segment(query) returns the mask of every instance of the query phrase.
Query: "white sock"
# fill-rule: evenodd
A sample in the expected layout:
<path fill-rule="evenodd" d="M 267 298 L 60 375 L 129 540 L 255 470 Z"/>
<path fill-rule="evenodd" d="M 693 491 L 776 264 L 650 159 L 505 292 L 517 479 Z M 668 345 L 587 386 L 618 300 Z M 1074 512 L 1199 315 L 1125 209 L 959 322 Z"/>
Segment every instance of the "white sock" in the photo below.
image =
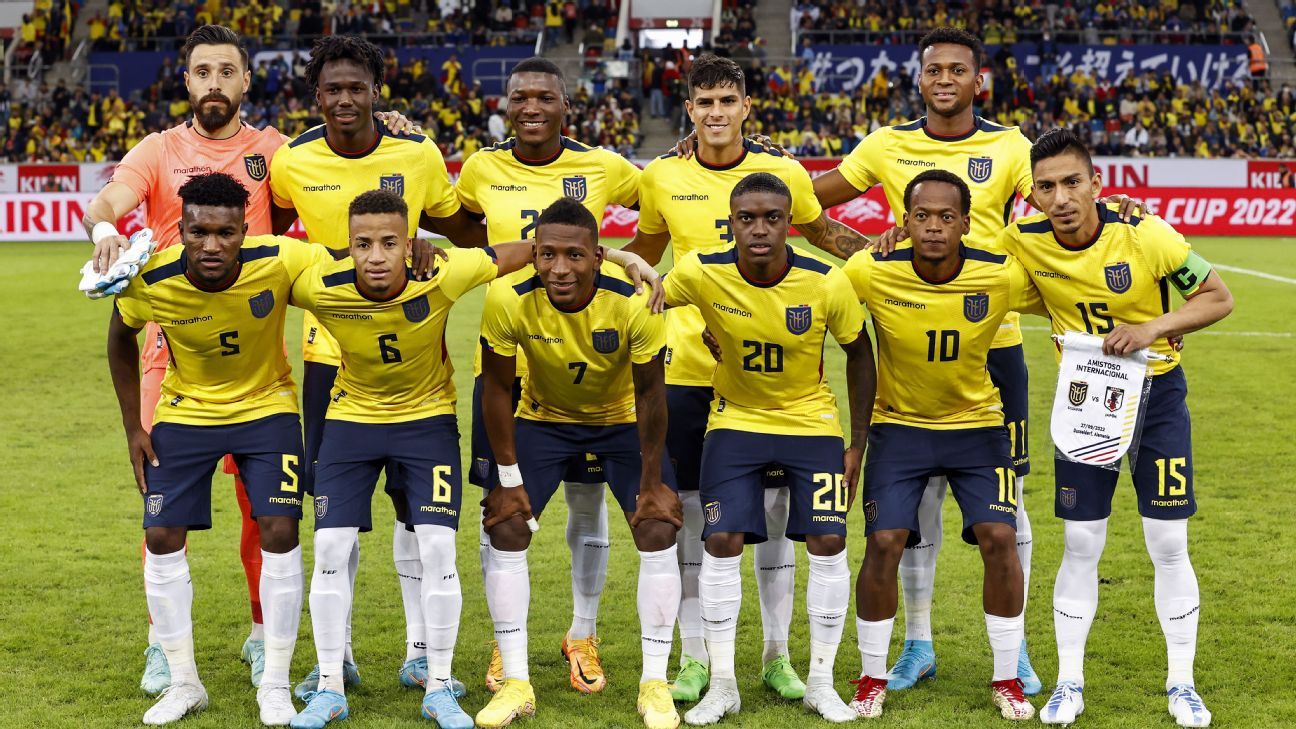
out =
<path fill-rule="evenodd" d="M 937 477 L 929 480 L 920 502 L 919 511 L 919 526 L 922 540 L 918 545 L 904 550 L 899 568 L 899 572 L 904 599 L 905 640 L 932 641 L 931 609 L 938 555 L 943 541 L 942 506 L 947 489 L 946 478 Z"/>
<path fill-rule="evenodd" d="M 709 656 L 704 638 L 698 592 L 699 588 L 699 579 L 704 549 L 701 535 L 703 527 L 703 516 L 699 491 L 679 491 L 683 509 L 683 526 L 677 534 L 678 561 L 681 578 L 681 598 L 678 617 L 681 645 L 681 665 L 686 655 L 709 666 Z"/>
<path fill-rule="evenodd" d="M 985 618 L 988 637 L 993 656 L 993 682 L 1018 678 L 1018 666 L 1021 644 L 1024 637 L 1024 613 L 1011 617 L 996 616 L 986 613 Z"/>
<path fill-rule="evenodd" d="M 817 682 L 831 684 L 836 654 L 840 643 L 849 602 L 851 583 L 846 550 L 830 556 L 818 556 L 807 553 L 809 564 L 809 574 L 806 593 L 806 607 L 809 615 L 810 649 L 810 663 L 807 683 Z"/>
<path fill-rule="evenodd" d="M 351 551 L 349 555 L 347 564 L 349 585 L 349 595 L 354 595 L 360 555 L 357 530 L 356 538 L 352 542 Z M 345 641 L 344 656 L 346 661 L 352 664 L 356 663 L 352 646 L 352 618 L 351 607 L 352 603 L 349 597 L 347 612 L 345 620 Z"/>
<path fill-rule="evenodd" d="M 529 681 L 527 646 L 527 621 L 529 610 L 530 592 L 527 550 L 517 551 L 504 551 L 489 547 L 485 587 L 486 596 L 494 627 L 494 634 L 501 653 L 504 677 Z"/>
<path fill-rule="evenodd" d="M 479 553 L 479 564 L 483 581 L 484 584 L 489 557 L 490 540 L 484 526 L 484 521 L 486 514 L 486 509 L 483 505 L 481 508 L 481 520 L 478 521 Z M 482 489 L 483 501 L 489 492 L 485 489 Z"/>
<path fill-rule="evenodd" d="M 672 646 L 673 631 L 680 601 L 680 576 L 677 564 L 677 547 L 673 545 L 666 549 L 654 552 L 640 551 L 640 566 L 637 593 L 637 602 L 641 631 L 641 642 L 643 658 L 641 681 L 666 679 L 667 666 Z"/>
<path fill-rule="evenodd" d="M 888 650 L 893 628 L 894 618 L 877 621 L 868 621 L 857 617 L 857 638 L 861 659 L 862 671 L 861 676 L 867 676 L 877 679 L 888 678 L 887 660 Z"/>
<path fill-rule="evenodd" d="M 1024 500 L 1024 476 L 1017 476 L 1016 481 L 1017 496 L 1016 535 L 1016 541 L 1017 551 L 1023 574 L 1023 615 L 1025 610 L 1025 604 L 1029 597 L 1031 562 L 1033 551 L 1033 535 Z"/>
<path fill-rule="evenodd" d="M 172 684 L 187 683 L 199 684 L 193 645 L 192 614 L 193 592 L 189 569 L 184 549 L 168 554 L 154 554 L 146 548 L 144 569 L 145 589 L 149 611 L 153 621 L 153 631 L 165 654 L 170 667 Z"/>
<path fill-rule="evenodd" d="M 764 643 L 762 662 L 767 663 L 781 655 L 788 656 L 788 640 L 792 613 L 796 563 L 793 543 L 785 537 L 789 506 L 789 488 L 764 488 L 764 500 L 768 541 L 754 546 L 754 566 L 761 612 Z"/>
<path fill-rule="evenodd" d="M 741 556 L 729 557 L 715 557 L 704 551 L 699 580 L 699 599 L 707 645 L 710 656 L 711 676 L 715 679 L 736 680 L 734 664 L 736 633 L 742 598 L 741 571 Z"/>
<path fill-rule="evenodd" d="M 263 610 L 265 637 L 265 661 L 262 682 L 262 687 L 288 687 L 289 673 L 300 621 L 304 587 L 301 546 L 297 545 L 291 551 L 280 554 L 262 550 L 262 565 L 260 581 L 260 594 Z"/>
<path fill-rule="evenodd" d="M 253 622 L 251 625 L 251 629 L 249 633 L 248 640 L 259 641 L 264 641 L 265 637 L 264 624 Z"/>
<path fill-rule="evenodd" d="M 609 554 L 608 515 L 605 498 L 605 488 L 602 484 L 596 485 L 566 483 L 563 489 L 569 510 L 566 537 L 571 555 L 572 573 L 573 616 L 568 635 L 574 638 L 595 636 L 600 597 L 605 583 Z"/>
<path fill-rule="evenodd" d="M 1059 661 L 1058 682 L 1070 681 L 1083 686 L 1084 681 L 1083 666 L 1086 641 L 1098 606 L 1098 565 L 1105 545 L 1107 519 L 1089 521 L 1076 521 L 1064 520 L 1064 551 L 1054 588 L 1053 602 L 1055 630 Z"/>
<path fill-rule="evenodd" d="M 407 530 L 403 522 L 395 519 L 393 533 L 393 559 L 399 582 L 405 617 L 406 637 L 406 652 L 405 661 L 411 661 L 426 655 L 425 623 L 422 601 L 423 563 L 420 559 L 420 542 L 416 534 Z"/>
<path fill-rule="evenodd" d="M 150 618 L 148 630 L 148 638 L 147 638 L 149 645 L 159 643 L 159 641 L 156 634 L 156 630 Z"/>
<path fill-rule="evenodd" d="M 421 591 L 422 614 L 425 624 L 425 642 L 428 665 L 428 679 L 426 690 L 430 692 L 442 688 L 451 675 L 453 655 L 459 629 L 462 606 L 462 595 L 456 560 L 455 530 L 449 527 L 432 525 L 415 525 L 417 541 L 422 562 L 423 574 L 428 578 L 422 580 Z"/>
<path fill-rule="evenodd" d="M 1176 684 L 1194 684 L 1193 672 L 1200 608 L 1199 586 L 1188 553 L 1188 523 L 1186 519 L 1168 521 L 1143 518 L 1143 524 L 1146 547 L 1154 565 L 1154 600 L 1156 609 L 1167 644 L 1168 670 L 1166 685 L 1167 691 Z"/>
<path fill-rule="evenodd" d="M 314 567 L 310 590 L 309 601 L 313 636 L 320 668 L 319 689 L 344 693 L 343 671 L 342 667 L 350 634 L 349 625 L 352 604 L 353 586 L 350 569 L 359 531 L 357 527 L 319 528 L 314 535 Z"/>

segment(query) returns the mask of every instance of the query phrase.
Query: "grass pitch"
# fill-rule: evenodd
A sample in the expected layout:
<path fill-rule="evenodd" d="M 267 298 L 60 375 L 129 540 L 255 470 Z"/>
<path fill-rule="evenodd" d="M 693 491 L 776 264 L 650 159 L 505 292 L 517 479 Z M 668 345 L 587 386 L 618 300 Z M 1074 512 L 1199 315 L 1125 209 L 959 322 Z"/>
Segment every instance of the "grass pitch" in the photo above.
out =
<path fill-rule="evenodd" d="M 74 273 L 89 252 L 85 243 L 0 245 L 0 299 L 9 322 L 0 355 L 10 405 L 0 424 L 0 511 L 6 518 L 0 541 L 1 727 L 135 725 L 152 701 L 138 690 L 146 629 L 140 562 L 140 503 L 130 471 L 103 349 L 109 302 L 89 302 L 73 291 Z M 1189 337 L 1185 354 L 1194 424 L 1198 512 L 1191 525 L 1192 553 L 1203 597 L 1196 683 L 1221 727 L 1286 726 L 1296 714 L 1296 614 L 1292 567 L 1296 535 L 1290 476 L 1296 469 L 1290 417 L 1296 401 L 1296 285 L 1235 272 L 1223 273 L 1237 300 L 1236 313 L 1213 330 Z M 612 557 L 599 625 L 610 686 L 602 695 L 582 696 L 570 689 L 558 644 L 570 621 L 569 559 L 564 539 L 565 503 L 556 498 L 532 547 L 531 668 L 539 714 L 523 726 L 635 727 L 639 645 L 635 607 L 636 559 L 627 528 L 612 509 Z M 1153 571 L 1144 549 L 1131 486 L 1119 490 L 1101 571 L 1101 607 L 1089 641 L 1084 727 L 1172 727 L 1164 696 L 1165 647 L 1152 604 Z M 976 552 L 958 541 L 956 504 L 950 499 L 933 616 L 940 676 L 888 699 L 886 726 L 988 726 L 999 722 L 989 703 L 990 659 L 980 604 L 980 567 Z M 229 477 L 218 473 L 214 487 L 214 529 L 192 536 L 189 554 L 195 588 L 194 618 L 199 669 L 211 697 L 211 707 L 183 727 L 259 727 L 253 689 L 238 655 L 249 621 L 244 579 L 237 554 L 238 514 Z M 429 726 L 418 717 L 419 694 L 399 689 L 396 677 L 403 658 L 403 615 L 390 555 L 391 503 L 378 498 L 373 533 L 364 536 L 354 615 L 355 647 L 365 685 L 350 691 L 351 727 Z M 1052 467 L 1046 422 L 1056 369 L 1042 320 L 1027 318 L 1026 349 L 1031 370 L 1033 471 L 1026 484 L 1035 542 L 1027 631 L 1036 667 L 1049 690 L 1056 668 L 1049 600 L 1062 547 L 1060 522 L 1052 516 Z M 748 557 L 738 659 L 744 711 L 723 725 L 738 727 L 819 726 L 800 705 L 777 702 L 759 683 L 760 613 Z M 457 542 L 465 600 L 455 666 L 471 690 L 462 705 L 471 715 L 489 699 L 481 682 L 492 632 L 477 563 L 476 529 L 466 524 Z M 1295 239 L 1196 239 L 1197 248 L 1214 263 L 1296 278 Z M 459 373 L 461 449 L 466 459 L 471 363 L 483 294 L 478 290 L 457 304 L 446 336 Z M 801 555 L 791 643 L 794 662 L 804 675 L 809 640 L 804 607 L 805 558 Z M 853 620 L 848 622 L 838 660 L 838 689 L 846 695 L 859 668 Z M 315 661 L 308 614 L 303 617 L 292 677 L 299 680 Z M 862 516 L 850 514 L 852 570 L 863 554 Z M 841 350 L 829 345 L 828 370 L 834 388 L 844 394 Z M 311 564 L 309 512 L 303 527 L 307 572 Z M 291 309 L 288 332 L 299 331 L 300 312 Z M 891 659 L 904 635 L 898 619 Z M 466 515 L 477 491 L 466 486 Z M 295 362 L 300 344 L 289 336 Z"/>

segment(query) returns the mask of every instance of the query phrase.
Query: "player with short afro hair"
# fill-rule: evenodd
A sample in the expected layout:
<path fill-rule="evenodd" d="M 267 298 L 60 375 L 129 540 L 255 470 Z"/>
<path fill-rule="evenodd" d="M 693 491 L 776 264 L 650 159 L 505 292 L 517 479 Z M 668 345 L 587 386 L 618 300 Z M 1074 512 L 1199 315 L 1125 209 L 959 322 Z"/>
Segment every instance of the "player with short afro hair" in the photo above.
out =
<path fill-rule="evenodd" d="M 322 70 L 327 63 L 341 60 L 350 61 L 363 68 L 367 68 L 371 73 L 375 86 L 381 86 L 385 70 L 385 63 L 382 51 L 372 43 L 358 36 L 336 35 L 321 38 L 315 41 L 306 70 L 306 80 L 310 89 L 317 89 Z"/>
<path fill-rule="evenodd" d="M 219 172 L 213 172 L 193 176 L 179 188 L 178 193 L 185 206 L 204 206 L 245 209 L 249 198 L 249 192 L 245 187 L 230 175 Z"/>

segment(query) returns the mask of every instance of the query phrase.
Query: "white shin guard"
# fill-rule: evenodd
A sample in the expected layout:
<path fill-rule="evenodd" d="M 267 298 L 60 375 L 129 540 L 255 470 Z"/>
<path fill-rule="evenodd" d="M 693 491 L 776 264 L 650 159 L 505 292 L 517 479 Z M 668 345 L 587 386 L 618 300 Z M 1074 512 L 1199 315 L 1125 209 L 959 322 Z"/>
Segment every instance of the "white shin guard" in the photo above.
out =
<path fill-rule="evenodd" d="M 393 531 L 393 560 L 400 587 L 405 618 L 406 636 L 406 661 L 417 659 L 426 654 L 425 625 L 422 598 L 422 589 L 424 569 L 420 556 L 419 540 L 415 533 L 408 530 L 403 522 L 395 519 Z"/>
<path fill-rule="evenodd" d="M 761 612 L 764 641 L 763 662 L 768 662 L 781 655 L 787 655 L 795 585 L 796 560 L 792 541 L 786 537 L 790 492 L 787 487 L 763 489 L 766 518 L 767 541 L 754 546 L 754 567 Z"/>
<path fill-rule="evenodd" d="M 677 534 L 677 557 L 681 580 L 681 598 L 679 606 L 678 619 L 681 644 L 681 664 L 685 656 L 709 665 L 709 655 L 704 640 L 699 597 L 699 581 L 704 549 L 701 535 L 703 527 L 703 513 L 698 490 L 685 490 L 678 492 L 683 508 L 683 526 Z"/>
<path fill-rule="evenodd" d="M 192 616 L 193 590 L 185 550 L 159 555 L 146 550 L 144 564 L 145 591 L 154 634 L 161 644 L 171 670 L 172 683 L 198 683 L 198 676 L 194 654 Z"/>
<path fill-rule="evenodd" d="M 320 671 L 320 688 L 341 692 L 343 688 L 342 666 L 350 636 L 349 625 L 352 605 L 353 587 L 349 566 L 358 541 L 358 527 L 342 527 L 318 529 L 314 536 L 314 567 L 309 596 L 312 629 Z"/>
<path fill-rule="evenodd" d="M 942 508 L 947 489 L 947 483 L 945 477 L 936 477 L 929 480 L 920 501 L 918 518 L 921 537 L 920 543 L 904 550 L 899 567 L 899 572 L 904 599 L 905 629 L 905 640 L 931 641 L 931 610 L 937 561 L 943 539 Z"/>
<path fill-rule="evenodd" d="M 504 677 L 529 681 L 529 674 L 527 650 L 527 621 L 529 613 L 530 590 L 527 551 L 504 551 L 489 547 L 485 584 L 486 596 L 494 627 L 494 634 L 501 653 Z"/>
<path fill-rule="evenodd" d="M 640 552 L 640 567 L 637 590 L 637 604 L 641 630 L 641 644 L 643 659 L 641 682 L 652 680 L 665 680 L 668 660 L 672 646 L 672 635 L 680 601 L 681 585 L 677 561 L 677 547 L 673 545 L 664 550 L 653 552 Z"/>
<path fill-rule="evenodd" d="M 1143 518 L 1143 526 L 1146 546 L 1154 566 L 1154 600 L 1157 613 L 1167 644 L 1168 671 L 1166 685 L 1167 690 L 1178 684 L 1194 684 L 1193 673 L 1200 608 L 1200 598 L 1198 582 L 1188 554 L 1188 520 L 1159 520 Z"/>
<path fill-rule="evenodd" d="M 302 551 L 299 544 L 288 552 L 279 554 L 262 550 L 262 566 L 260 580 L 260 595 L 263 608 L 265 661 L 261 687 L 288 687 L 289 673 L 300 621 L 304 589 Z"/>
<path fill-rule="evenodd" d="M 1083 685 L 1083 666 L 1085 647 L 1098 605 L 1098 566 L 1105 545 L 1107 519 L 1089 521 L 1064 521 L 1064 551 L 1054 588 L 1053 607 L 1059 665 L 1058 682 L 1068 681 Z"/>
<path fill-rule="evenodd" d="M 831 684 L 836 654 L 841 638 L 849 604 L 851 583 L 846 550 L 829 556 L 818 556 L 808 553 L 809 571 L 806 595 L 806 606 L 809 617 L 809 627 L 811 650 L 808 683 L 818 682 Z"/>
<path fill-rule="evenodd" d="M 422 640 L 426 645 L 429 680 L 445 680 L 450 677 L 454 650 L 461 619 L 462 595 L 456 560 L 455 530 L 445 526 L 415 525 L 423 576 L 420 597 L 425 633 Z"/>
<path fill-rule="evenodd" d="M 735 679 L 734 664 L 736 633 L 742 598 L 741 571 L 741 556 L 731 557 L 716 557 L 704 552 L 699 581 L 699 594 L 704 630 L 711 661 L 711 674 L 713 679 Z"/>
<path fill-rule="evenodd" d="M 569 510 L 566 537 L 571 555 L 572 573 L 573 617 L 569 632 L 573 638 L 582 638 L 595 635 L 600 600 L 606 579 L 610 547 L 608 528 L 608 514 L 605 497 L 605 487 L 601 484 L 596 485 L 567 483 L 563 489 Z"/>

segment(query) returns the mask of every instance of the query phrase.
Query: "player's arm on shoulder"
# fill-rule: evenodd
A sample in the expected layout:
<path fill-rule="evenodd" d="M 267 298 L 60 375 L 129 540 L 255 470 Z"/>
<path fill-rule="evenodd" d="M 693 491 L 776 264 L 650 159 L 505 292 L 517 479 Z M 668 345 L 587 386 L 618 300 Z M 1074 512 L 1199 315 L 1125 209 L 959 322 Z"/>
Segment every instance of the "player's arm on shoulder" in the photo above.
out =
<path fill-rule="evenodd" d="M 639 219 L 635 235 L 623 249 L 637 254 L 653 265 L 659 264 L 667 246 L 671 239 L 669 228 L 658 204 L 656 191 L 657 181 L 664 161 L 655 161 L 648 165 L 640 176 L 638 183 Z"/>
<path fill-rule="evenodd" d="M 614 204 L 633 209 L 639 209 L 640 183 L 642 176 L 642 170 L 629 160 L 614 153 L 609 153 L 611 159 L 607 171 L 609 180 L 613 182 L 613 189 L 609 200 Z"/>
<path fill-rule="evenodd" d="M 447 238 L 457 247 L 472 248 L 480 248 L 488 245 L 487 229 L 482 216 L 473 213 L 461 205 L 453 213 L 446 217 L 433 218 L 426 211 L 420 215 L 420 226 Z"/>
<path fill-rule="evenodd" d="M 123 182 L 110 181 L 99 192 L 87 207 L 82 222 L 89 238 L 95 244 L 92 259 L 95 273 L 102 273 L 108 270 L 129 245 L 128 239 L 117 230 L 115 222 L 139 206 L 140 198 L 136 191 Z"/>
<path fill-rule="evenodd" d="M 880 129 L 866 136 L 835 169 L 814 178 L 813 185 L 816 196 L 823 207 L 827 208 L 854 200 L 879 181 L 873 170 L 876 163 L 873 159 L 876 150 L 881 144 Z"/>
<path fill-rule="evenodd" d="M 841 268 L 850 283 L 856 299 L 862 304 L 866 305 L 875 263 L 871 254 L 866 252 L 861 255 L 852 257 Z"/>
<path fill-rule="evenodd" d="M 820 249 L 841 259 L 849 259 L 857 252 L 871 248 L 873 243 L 862 234 L 846 225 L 829 217 L 826 212 L 821 212 L 817 219 L 796 225 L 797 229 L 807 240 Z"/>
<path fill-rule="evenodd" d="M 636 293 L 642 293 L 646 283 L 650 290 L 650 294 L 660 287 L 661 276 L 644 258 L 631 251 L 600 246 L 602 254 L 605 260 L 624 269 L 628 278 L 634 286 Z M 646 301 L 647 306 L 652 306 L 652 299 L 650 296 Z"/>
<path fill-rule="evenodd" d="M 148 490 L 144 474 L 144 464 L 146 460 L 154 466 L 160 465 L 151 445 L 150 435 L 143 426 L 141 418 L 140 397 L 139 347 L 137 338 L 144 322 L 135 320 L 130 312 L 134 307 L 129 307 L 125 319 L 119 308 L 120 299 L 114 303 L 107 335 L 107 356 L 110 373 L 118 403 L 127 440 L 129 457 L 132 465 L 138 490 L 142 494 Z"/>

